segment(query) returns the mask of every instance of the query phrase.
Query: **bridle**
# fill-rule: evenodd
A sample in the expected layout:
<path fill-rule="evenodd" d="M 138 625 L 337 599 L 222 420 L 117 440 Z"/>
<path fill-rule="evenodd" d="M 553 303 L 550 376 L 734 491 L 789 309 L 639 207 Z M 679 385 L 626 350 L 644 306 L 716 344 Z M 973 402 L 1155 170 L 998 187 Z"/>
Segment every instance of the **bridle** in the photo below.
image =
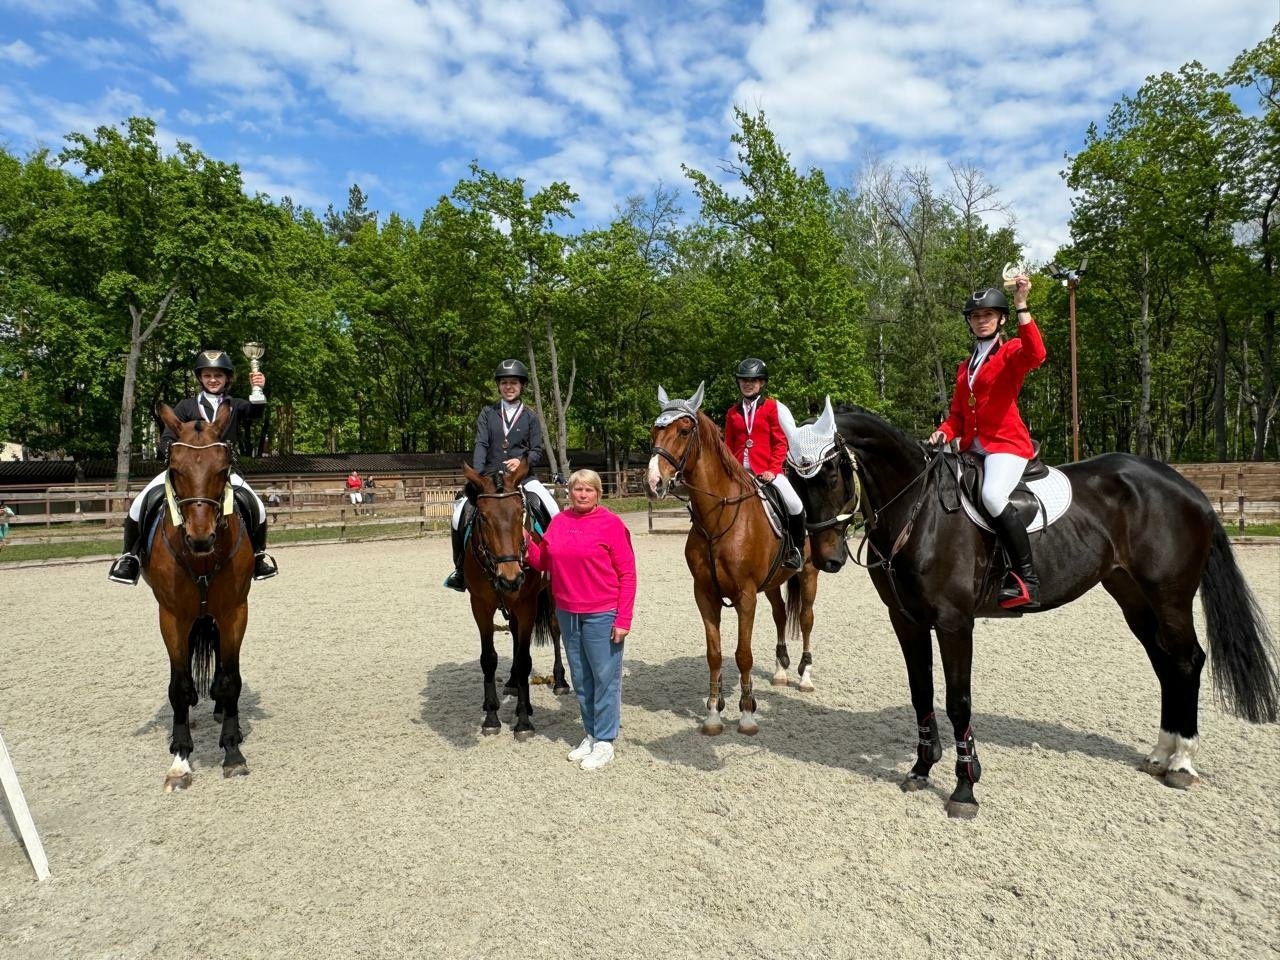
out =
<path fill-rule="evenodd" d="M 487 519 L 477 502 L 475 511 L 477 528 L 473 536 L 473 551 L 491 585 L 500 596 L 504 592 L 497 588 L 496 581 L 498 577 L 497 568 L 501 563 L 518 562 L 525 567 L 527 555 L 527 544 L 523 537 L 520 538 L 520 553 L 515 555 L 496 555 L 489 549 L 487 541 L 480 528 L 484 524 L 493 522 Z M 520 526 L 523 531 L 528 514 L 527 502 L 522 487 L 514 490 L 499 492 L 481 492 L 476 494 L 476 499 L 500 500 L 519 496 L 521 504 L 521 515 Z"/>
<path fill-rule="evenodd" d="M 226 523 L 226 517 L 234 511 L 232 484 L 224 478 L 222 494 L 218 498 L 204 497 L 192 497 L 178 498 L 174 489 L 171 476 L 171 467 L 166 466 L 164 484 L 166 497 L 173 526 L 186 534 L 185 525 L 185 508 L 191 503 L 205 503 L 220 511 L 216 529 L 221 529 Z M 199 445 L 174 440 L 169 447 L 169 453 L 175 445 L 192 449 L 226 448 L 231 454 L 234 461 L 234 450 L 231 444 L 223 441 Z"/>
<path fill-rule="evenodd" d="M 830 449 L 816 460 L 806 458 L 798 462 L 788 454 L 788 462 L 801 477 L 807 479 L 816 475 L 823 466 L 834 460 L 838 461 L 836 465 L 842 476 L 848 470 L 848 478 L 844 481 L 847 489 L 851 482 L 852 490 L 834 516 L 826 520 L 815 522 L 806 521 L 805 527 L 810 534 L 817 533 L 839 527 L 838 534 L 847 543 L 848 527 L 855 519 L 863 498 L 861 485 L 858 475 L 856 455 L 837 431 Z"/>
<path fill-rule="evenodd" d="M 674 470 L 673 480 L 676 480 L 686 485 L 683 476 L 684 467 L 691 453 L 695 448 L 701 449 L 701 437 L 697 417 L 689 414 L 684 414 L 675 418 L 670 422 L 675 423 L 680 419 L 690 419 L 692 423 L 691 437 L 682 454 L 678 459 L 668 450 L 657 444 L 651 445 L 650 456 L 658 456 L 670 463 Z"/>

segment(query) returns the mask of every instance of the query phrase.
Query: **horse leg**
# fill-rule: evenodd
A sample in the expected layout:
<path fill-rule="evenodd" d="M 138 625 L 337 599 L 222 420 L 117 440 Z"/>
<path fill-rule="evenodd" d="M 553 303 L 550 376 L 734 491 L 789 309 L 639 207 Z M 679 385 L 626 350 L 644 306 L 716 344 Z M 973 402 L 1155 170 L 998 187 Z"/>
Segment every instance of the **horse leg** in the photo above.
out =
<path fill-rule="evenodd" d="M 786 687 L 789 683 L 788 669 L 791 664 L 786 642 L 786 610 L 781 587 L 766 591 L 766 596 L 769 602 L 777 636 L 775 651 L 775 671 L 771 679 L 771 685 Z"/>
<path fill-rule="evenodd" d="M 725 705 L 722 689 L 721 674 L 721 643 L 720 628 L 722 607 L 717 597 L 710 596 L 695 587 L 695 599 L 704 624 L 706 639 L 706 655 L 709 673 L 709 693 L 706 703 L 708 713 L 701 726 L 701 732 L 707 735 L 719 735 L 724 731 L 720 714 Z"/>
<path fill-rule="evenodd" d="M 554 655 L 553 678 L 553 695 L 562 696 L 571 693 L 572 689 L 566 678 L 566 674 L 562 656 L 561 634 L 557 617 L 552 613 L 551 620 L 551 626 Z"/>
<path fill-rule="evenodd" d="M 955 771 L 957 781 L 956 786 L 946 805 L 948 816 L 959 819 L 972 819 L 978 814 L 978 802 L 972 788 L 980 781 L 981 769 L 971 724 L 972 619 L 968 619 L 951 628 L 937 628 L 946 682 L 946 708 L 956 739 L 957 757 Z"/>
<path fill-rule="evenodd" d="M 798 689 L 803 692 L 812 692 L 815 688 L 812 676 L 812 667 L 813 659 L 811 645 L 811 635 L 814 619 L 813 607 L 816 596 L 819 572 L 811 563 L 807 563 L 797 575 L 801 592 L 800 628 L 803 640 L 803 649 L 798 671 Z"/>
<path fill-rule="evenodd" d="M 533 711 L 530 696 L 530 678 L 532 670 L 531 648 L 534 616 L 531 610 L 522 615 L 518 614 L 512 620 L 513 656 L 512 678 L 516 686 L 516 723 L 513 731 L 516 741 L 523 742 L 531 738 L 535 731 L 531 718 Z"/>
<path fill-rule="evenodd" d="M 755 613 L 757 604 L 757 593 L 744 591 L 736 605 L 738 617 L 738 641 L 735 653 L 735 659 L 740 675 L 741 690 L 739 703 L 740 717 L 738 728 L 740 734 L 751 736 L 757 735 L 759 729 L 755 714 L 758 705 L 753 694 L 752 672 L 753 660 L 751 647 Z"/>
<path fill-rule="evenodd" d="M 1125 573 L 1118 573 L 1104 581 L 1104 586 L 1120 606 L 1130 629 L 1142 644 L 1160 683 L 1161 691 L 1160 729 L 1156 746 L 1143 762 L 1141 769 L 1177 789 L 1186 789 L 1200 781 L 1192 763 L 1198 747 L 1198 709 L 1199 683 L 1205 655 L 1196 637 L 1189 596 L 1181 602 L 1174 598 L 1159 596 L 1159 587 L 1145 592 Z"/>
<path fill-rule="evenodd" d="M 928 628 L 916 625 L 891 608 L 890 615 L 907 669 L 910 693 L 917 724 L 916 761 L 900 786 L 905 793 L 925 789 L 929 784 L 929 776 L 932 766 L 940 760 L 943 752 L 934 706 L 934 692 L 932 668 L 932 637 Z"/>
<path fill-rule="evenodd" d="M 199 700 L 190 668 L 190 649 L 189 636 L 193 621 L 192 617 L 180 619 L 162 606 L 159 613 L 160 627 L 170 662 L 170 677 L 168 696 L 173 713 L 173 723 L 169 750 L 172 756 L 172 762 L 164 780 L 164 791 L 170 793 L 187 789 L 192 782 L 192 769 L 189 760 L 193 747 L 189 723 L 189 709 Z"/>
<path fill-rule="evenodd" d="M 219 746 L 224 750 L 223 773 L 224 778 L 247 776 L 249 772 L 245 758 L 240 749 L 243 735 L 238 722 L 238 703 L 242 688 L 242 682 L 239 666 L 239 652 L 247 625 L 248 607 L 246 602 L 235 608 L 230 615 L 218 623 L 219 645 L 218 650 L 219 666 L 211 692 L 222 714 Z"/>
<path fill-rule="evenodd" d="M 502 725 L 498 717 L 499 701 L 496 684 L 497 653 L 494 642 L 493 607 L 483 601 L 475 591 L 471 593 L 473 615 L 479 631 L 481 646 L 480 660 L 483 676 L 483 697 L 482 708 L 485 715 L 481 729 L 482 735 L 491 735 L 499 733 Z"/>

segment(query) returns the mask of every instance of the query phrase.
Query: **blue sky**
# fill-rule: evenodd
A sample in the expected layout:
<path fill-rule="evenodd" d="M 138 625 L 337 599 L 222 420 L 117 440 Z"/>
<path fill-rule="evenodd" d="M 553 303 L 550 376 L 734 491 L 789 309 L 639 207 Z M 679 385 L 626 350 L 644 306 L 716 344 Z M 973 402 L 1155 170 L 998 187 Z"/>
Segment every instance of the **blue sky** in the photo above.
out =
<path fill-rule="evenodd" d="M 510 0 L 204 0 L 0 0 L 0 142 L 20 154 L 40 145 L 59 149 L 64 134 L 142 114 L 156 118 L 165 143 L 186 140 L 218 159 L 240 163 L 248 188 L 315 207 L 344 206 L 349 183 L 359 182 L 375 209 L 416 217 L 466 174 L 469 161 L 536 186 L 564 179 L 581 195 L 576 218 L 582 227 L 605 223 L 628 194 L 649 193 L 660 182 L 688 193 L 682 162 L 711 173 L 729 155 L 733 105 L 764 110 L 781 143 L 800 167 L 820 166 L 835 185 L 849 184 L 867 158 L 931 169 L 938 187 L 948 184 L 947 164 L 975 163 L 999 190 L 1032 257 L 1043 260 L 1066 239 L 1070 197 L 1058 174 L 1091 120 L 1103 125 L 1111 105 L 1151 75 L 1195 59 L 1216 70 L 1263 39 L 1280 16 L 1280 0 L 1079 0 L 1065 3 L 921 0 L 841 3 L 770 0 L 765 2 Z"/>

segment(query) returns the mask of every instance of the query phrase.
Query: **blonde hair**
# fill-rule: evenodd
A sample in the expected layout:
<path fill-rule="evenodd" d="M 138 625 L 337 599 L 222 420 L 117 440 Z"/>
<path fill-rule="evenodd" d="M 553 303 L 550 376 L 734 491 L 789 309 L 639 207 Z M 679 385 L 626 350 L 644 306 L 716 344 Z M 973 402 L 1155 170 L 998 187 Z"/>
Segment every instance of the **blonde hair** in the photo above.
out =
<path fill-rule="evenodd" d="M 577 484 L 585 484 L 595 489 L 599 498 L 603 499 L 603 490 L 601 477 L 596 471 L 588 469 L 579 469 L 571 474 L 567 482 L 567 486 L 570 490 Z"/>

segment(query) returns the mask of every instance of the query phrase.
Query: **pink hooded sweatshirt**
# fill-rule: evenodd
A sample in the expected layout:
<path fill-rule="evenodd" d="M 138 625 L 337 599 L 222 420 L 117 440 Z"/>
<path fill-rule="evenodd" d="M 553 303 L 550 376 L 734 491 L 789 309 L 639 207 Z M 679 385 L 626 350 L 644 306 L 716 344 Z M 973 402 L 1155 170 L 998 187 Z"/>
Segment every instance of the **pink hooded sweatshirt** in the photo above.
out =
<path fill-rule="evenodd" d="M 528 546 L 528 561 L 536 570 L 551 573 L 553 595 L 557 607 L 571 613 L 599 613 L 617 609 L 615 627 L 631 630 L 637 579 L 634 554 L 628 529 L 618 516 L 601 505 L 584 514 L 568 509 L 554 516 L 541 544 L 530 539 Z"/>

